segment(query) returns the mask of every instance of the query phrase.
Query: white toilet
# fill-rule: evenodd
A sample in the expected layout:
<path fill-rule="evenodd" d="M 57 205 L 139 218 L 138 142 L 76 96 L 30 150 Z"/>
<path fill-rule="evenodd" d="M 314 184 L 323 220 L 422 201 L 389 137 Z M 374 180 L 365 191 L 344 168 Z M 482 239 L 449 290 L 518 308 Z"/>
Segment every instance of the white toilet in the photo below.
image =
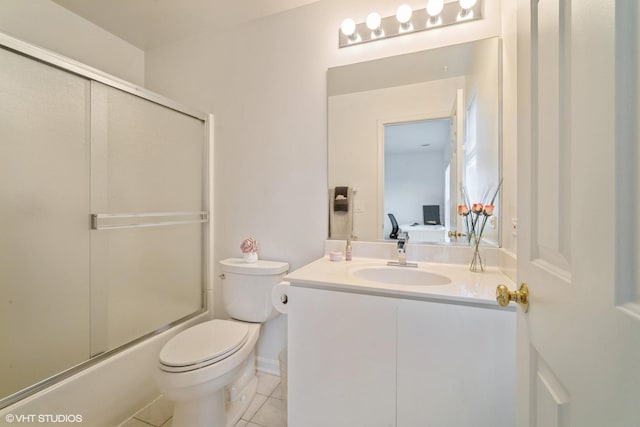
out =
<path fill-rule="evenodd" d="M 260 260 L 254 263 L 246 263 L 242 259 L 230 258 L 220 262 L 223 273 L 223 302 L 232 320 L 212 320 L 199 324 L 181 332 L 166 343 L 160 352 L 157 382 L 163 395 L 174 403 L 173 427 L 233 427 L 246 410 L 255 395 L 257 384 L 255 361 L 255 345 L 259 336 L 260 324 L 276 317 L 278 313 L 271 301 L 271 289 L 281 282 L 289 267 L 288 263 Z"/>

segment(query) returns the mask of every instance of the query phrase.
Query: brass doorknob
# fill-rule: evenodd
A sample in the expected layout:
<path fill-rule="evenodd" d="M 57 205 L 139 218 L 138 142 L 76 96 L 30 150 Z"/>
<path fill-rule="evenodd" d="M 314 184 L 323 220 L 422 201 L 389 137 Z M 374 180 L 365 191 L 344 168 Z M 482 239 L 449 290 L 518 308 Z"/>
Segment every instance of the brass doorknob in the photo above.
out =
<path fill-rule="evenodd" d="M 511 291 L 504 285 L 499 285 L 496 290 L 496 299 L 499 304 L 504 307 L 508 305 L 510 301 L 514 301 L 522 305 L 523 310 L 525 313 L 528 311 L 529 303 L 528 299 L 529 295 L 528 286 L 523 282 L 518 291 Z"/>
<path fill-rule="evenodd" d="M 461 232 L 458 232 L 454 230 L 452 230 L 448 232 L 448 237 L 453 238 L 461 237 L 466 236 L 466 234 Z"/>

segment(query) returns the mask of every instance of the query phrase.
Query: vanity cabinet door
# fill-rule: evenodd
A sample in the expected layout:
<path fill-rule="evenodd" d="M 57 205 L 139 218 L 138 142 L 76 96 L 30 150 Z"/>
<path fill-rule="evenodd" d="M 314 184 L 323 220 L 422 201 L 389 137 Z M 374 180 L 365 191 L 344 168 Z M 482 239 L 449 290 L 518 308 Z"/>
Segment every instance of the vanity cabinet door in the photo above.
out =
<path fill-rule="evenodd" d="M 513 311 L 420 301 L 398 300 L 398 376 L 397 381 L 398 427 L 432 426 L 443 427 L 473 426 L 478 427 L 513 427 L 515 423 L 515 315 Z"/>
<path fill-rule="evenodd" d="M 351 427 L 356 426 L 379 427 L 395 427 L 396 411 L 396 300 L 373 296 L 353 294 L 292 286 L 289 293 L 288 343 L 289 372 L 288 383 L 288 426 L 293 427 Z"/>

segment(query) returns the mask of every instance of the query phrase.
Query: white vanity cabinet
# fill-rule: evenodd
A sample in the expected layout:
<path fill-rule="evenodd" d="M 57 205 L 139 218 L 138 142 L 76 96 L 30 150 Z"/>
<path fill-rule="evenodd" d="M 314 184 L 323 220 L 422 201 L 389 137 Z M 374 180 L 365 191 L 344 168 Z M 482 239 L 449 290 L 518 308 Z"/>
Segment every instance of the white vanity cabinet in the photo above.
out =
<path fill-rule="evenodd" d="M 357 427 L 391 427 L 396 425 L 396 301 L 389 298 L 298 287 L 292 286 L 289 292 L 288 347 L 288 427 Z"/>
<path fill-rule="evenodd" d="M 489 306 L 405 299 L 299 286 L 293 282 L 289 292 L 288 345 L 289 350 L 288 405 L 288 426 L 293 427 L 393 427 L 512 427 L 515 423 L 514 405 L 515 343 L 515 312 Z"/>
<path fill-rule="evenodd" d="M 511 427 L 515 425 L 515 312 L 502 309 L 434 302 L 397 299 L 397 427 L 433 426 L 438 427 Z"/>

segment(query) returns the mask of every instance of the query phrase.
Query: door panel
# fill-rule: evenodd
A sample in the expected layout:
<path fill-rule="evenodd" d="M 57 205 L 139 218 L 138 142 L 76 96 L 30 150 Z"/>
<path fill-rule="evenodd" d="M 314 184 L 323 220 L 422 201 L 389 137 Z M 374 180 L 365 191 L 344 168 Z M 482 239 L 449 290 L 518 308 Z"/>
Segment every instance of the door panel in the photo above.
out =
<path fill-rule="evenodd" d="M 541 358 L 533 356 L 537 363 L 535 369 L 536 380 L 535 385 L 536 391 L 535 395 L 536 405 L 536 425 L 550 427 L 569 427 L 569 396 L 566 390 L 552 371 Z"/>
<path fill-rule="evenodd" d="M 514 341 L 515 335 L 513 311 L 422 301 L 398 300 L 397 331 L 397 427 L 433 426 L 442 427 L 472 426 L 477 427 L 513 427 L 515 418 L 514 376 L 515 366 Z"/>
<path fill-rule="evenodd" d="M 640 317 L 635 309 L 638 276 L 637 237 L 637 110 L 637 3 L 609 0 L 520 0 L 518 4 L 518 192 L 519 230 L 518 253 L 518 281 L 529 284 L 529 312 L 517 311 L 517 426 L 524 427 L 573 426 L 579 427 L 636 426 L 640 419 L 640 372 L 637 360 L 640 349 Z"/>
<path fill-rule="evenodd" d="M 91 116 L 92 138 L 91 163 L 91 211 L 97 215 L 91 241 L 92 330 L 91 339 L 91 355 L 113 349 L 203 308 L 202 285 L 205 280 L 204 272 L 203 229 L 201 213 L 206 210 L 204 194 L 205 146 L 204 124 L 201 120 L 96 81 L 91 83 Z"/>
<path fill-rule="evenodd" d="M 85 79 L 0 48 L 0 399 L 88 359 L 89 321 L 89 236 L 87 209 L 89 201 L 89 157 L 88 118 L 85 110 L 89 97 L 89 82 Z"/>
<path fill-rule="evenodd" d="M 289 308 L 288 340 L 290 344 L 288 358 L 290 375 L 288 379 L 288 425 L 300 427 L 350 427 L 354 426 L 391 427 L 396 425 L 396 300 L 389 298 L 291 286 L 288 293 L 290 303 Z"/>
<path fill-rule="evenodd" d="M 568 221 L 570 217 L 570 174 L 571 170 L 570 153 L 571 141 L 567 124 L 569 110 L 570 82 L 568 74 L 571 68 L 571 60 L 568 43 L 569 21 L 569 0 L 547 0 L 538 3 L 537 11 L 534 7 L 532 19 L 532 70 L 534 91 L 532 95 L 534 130 L 532 137 L 532 147 L 536 179 L 532 193 L 535 198 L 533 202 L 533 256 L 543 263 L 547 263 L 565 274 L 569 273 L 570 249 L 570 227 Z"/>
<path fill-rule="evenodd" d="M 640 90 L 637 79 L 640 68 L 638 49 L 640 49 L 640 31 L 638 27 L 640 20 L 640 6 L 635 2 L 628 2 L 617 5 L 616 23 L 618 45 L 616 47 L 616 92 L 618 108 L 616 112 L 616 149 L 617 153 L 616 164 L 616 176 L 617 188 L 616 203 L 619 208 L 616 215 L 617 225 L 617 251 L 620 255 L 617 259 L 616 302 L 631 315 L 640 316 L 640 252 L 637 245 L 640 240 L 640 222 L 637 215 L 629 214 L 640 210 L 640 174 L 637 169 L 640 164 L 640 150 L 638 146 L 640 115 Z"/>

